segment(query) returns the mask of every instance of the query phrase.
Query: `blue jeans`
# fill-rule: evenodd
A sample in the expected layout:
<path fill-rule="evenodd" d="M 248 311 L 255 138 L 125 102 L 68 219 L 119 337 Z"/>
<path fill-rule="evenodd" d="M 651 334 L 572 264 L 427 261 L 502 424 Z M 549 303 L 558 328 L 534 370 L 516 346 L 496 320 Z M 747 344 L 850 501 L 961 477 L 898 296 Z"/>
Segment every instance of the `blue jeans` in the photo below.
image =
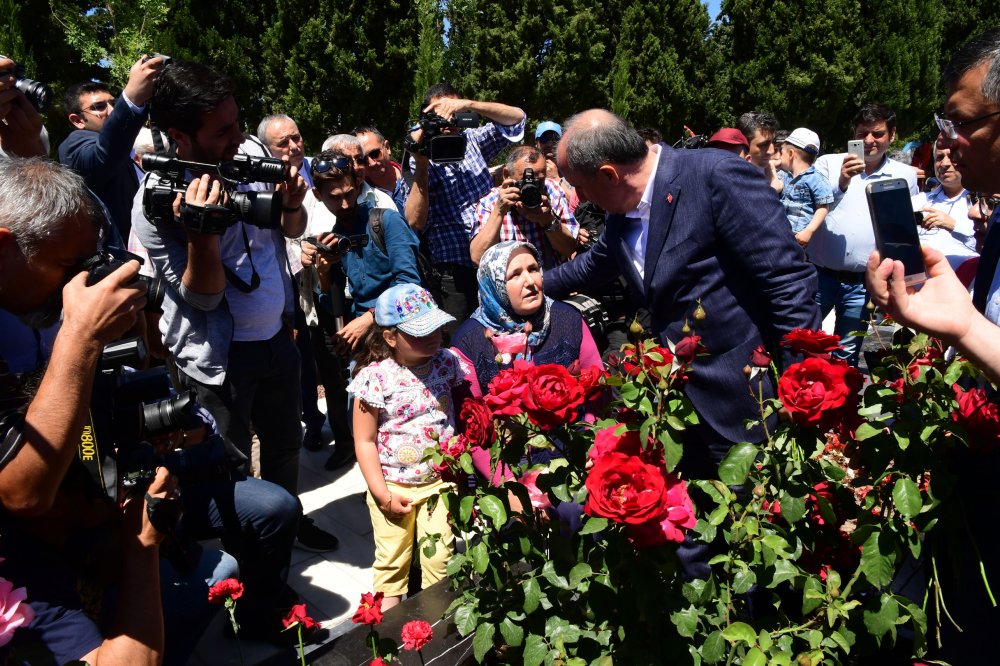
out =
<path fill-rule="evenodd" d="M 857 282 L 841 282 L 837 274 L 817 266 L 818 290 L 814 298 L 821 311 L 821 317 L 825 318 L 834 308 L 836 313 L 835 334 L 839 336 L 843 350 L 834 351 L 834 357 L 842 359 L 857 368 L 863 337 L 849 334 L 855 331 L 867 331 L 868 323 L 865 315 L 868 296 L 863 278 L 863 274 L 859 274 Z"/>

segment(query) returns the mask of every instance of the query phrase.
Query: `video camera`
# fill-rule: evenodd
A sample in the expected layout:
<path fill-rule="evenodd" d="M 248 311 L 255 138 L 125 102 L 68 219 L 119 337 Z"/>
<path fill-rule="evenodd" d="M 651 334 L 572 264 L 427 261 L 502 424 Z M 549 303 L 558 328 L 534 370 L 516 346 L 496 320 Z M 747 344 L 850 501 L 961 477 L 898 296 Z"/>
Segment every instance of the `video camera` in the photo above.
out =
<path fill-rule="evenodd" d="M 332 259 L 337 259 L 343 256 L 352 250 L 367 247 L 370 237 L 366 234 L 347 236 L 336 234 L 334 238 L 330 243 L 326 244 L 319 242 L 315 236 L 310 236 L 303 239 L 306 242 L 313 244 L 317 249 L 321 253 Z"/>
<path fill-rule="evenodd" d="M 144 263 L 143 258 L 127 251 L 116 248 L 108 248 L 96 253 L 82 263 L 80 269 L 88 272 L 86 286 L 92 286 L 100 281 L 129 261 L 135 260 Z M 159 277 L 151 277 L 139 274 L 137 280 L 146 284 L 147 288 L 145 311 L 161 312 L 165 289 L 165 281 Z"/>
<path fill-rule="evenodd" d="M 192 430 L 205 424 L 196 414 L 197 404 L 193 391 L 172 395 L 169 375 L 163 367 L 133 372 L 126 371 L 125 366 L 136 367 L 145 357 L 146 351 L 139 337 L 122 340 L 108 345 L 103 350 L 92 402 L 92 425 L 89 433 L 85 430 L 81 442 L 80 454 L 85 464 L 99 455 L 100 481 L 108 494 L 119 499 L 143 493 L 154 477 L 157 467 L 164 466 L 182 481 L 201 478 L 219 478 L 224 470 L 227 458 L 223 440 L 217 434 L 189 447 L 158 452 L 150 440 L 171 433 Z"/>
<path fill-rule="evenodd" d="M 172 205 L 177 194 L 182 194 L 181 220 L 188 229 L 202 233 L 219 235 L 240 219 L 260 228 L 273 229 L 280 227 L 282 208 L 282 196 L 276 192 L 238 192 L 235 187 L 253 182 L 279 183 L 287 179 L 289 167 L 279 159 L 238 154 L 231 160 L 213 164 L 193 162 L 147 153 L 142 159 L 143 170 L 157 174 L 160 179 L 147 179 L 143 195 L 143 212 L 149 220 L 157 224 L 173 223 L 174 216 Z M 190 182 L 184 178 L 187 171 L 216 174 L 223 182 L 226 195 L 222 204 L 199 207 L 186 204 L 183 198 Z"/>
<path fill-rule="evenodd" d="M 23 66 L 15 61 L 13 73 L 15 80 L 15 87 L 23 93 L 38 112 L 44 112 L 51 104 L 53 94 L 51 88 L 41 82 L 26 78 L 24 75 L 25 71 Z M 9 75 L 12 73 L 8 70 L 4 70 L 0 75 Z M 7 56 L 0 55 L 0 58 L 7 58 L 13 60 Z"/>
<path fill-rule="evenodd" d="M 442 132 L 447 128 L 473 128 L 479 126 L 479 116 L 475 113 L 456 113 L 450 121 L 433 112 L 424 112 L 420 115 L 418 125 L 411 127 L 403 142 L 406 150 L 426 156 L 434 163 L 452 163 L 461 162 L 464 158 L 468 139 L 461 133 L 447 135 Z M 411 132 L 422 129 L 421 141 L 417 142 L 411 138 Z"/>
<path fill-rule="evenodd" d="M 535 177 L 533 168 L 525 168 L 520 181 L 515 182 L 514 186 L 520 190 L 520 201 L 525 208 L 536 208 L 541 207 L 544 183 L 544 179 L 539 179 Z"/>

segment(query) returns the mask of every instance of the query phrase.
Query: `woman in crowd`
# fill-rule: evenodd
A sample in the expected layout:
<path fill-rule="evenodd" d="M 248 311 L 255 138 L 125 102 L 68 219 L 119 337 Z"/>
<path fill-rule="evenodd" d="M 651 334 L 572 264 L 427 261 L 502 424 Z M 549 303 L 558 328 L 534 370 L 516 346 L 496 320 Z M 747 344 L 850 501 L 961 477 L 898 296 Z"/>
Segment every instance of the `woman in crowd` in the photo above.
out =
<path fill-rule="evenodd" d="M 969 217 L 969 205 L 968 194 L 962 184 L 961 174 L 956 170 L 951 160 L 949 149 L 934 145 L 934 172 L 940 184 L 928 193 L 920 192 L 912 198 L 913 209 L 921 214 L 922 221 L 918 228 L 921 244 L 936 249 L 945 255 L 954 270 L 969 258 L 977 256 L 973 225 Z"/>
<path fill-rule="evenodd" d="M 603 369 L 601 357 L 590 331 L 577 310 L 570 305 L 554 301 L 544 295 L 542 285 L 542 270 L 537 249 L 527 242 L 505 241 L 489 248 L 481 258 L 478 271 L 480 305 L 471 318 L 462 324 L 453 337 L 453 349 L 466 359 L 473 372 L 467 376 L 474 392 L 486 393 L 490 382 L 500 370 L 511 365 L 516 360 L 524 360 L 538 365 L 554 363 L 568 368 L 577 362 L 580 369 L 595 367 Z M 477 470 L 489 478 L 490 459 L 488 450 L 476 448 L 472 454 Z"/>

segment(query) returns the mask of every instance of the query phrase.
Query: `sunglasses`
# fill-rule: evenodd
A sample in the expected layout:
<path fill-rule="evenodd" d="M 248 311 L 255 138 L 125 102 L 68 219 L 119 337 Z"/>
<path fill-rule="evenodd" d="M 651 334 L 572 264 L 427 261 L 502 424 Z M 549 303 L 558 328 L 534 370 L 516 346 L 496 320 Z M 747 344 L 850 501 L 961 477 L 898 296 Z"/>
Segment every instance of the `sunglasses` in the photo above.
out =
<path fill-rule="evenodd" d="M 1000 115 L 1000 111 L 997 111 L 963 121 L 953 121 L 946 118 L 942 117 L 936 113 L 934 115 L 936 125 L 942 134 L 949 140 L 954 140 L 958 138 L 958 133 L 956 128 L 969 125 L 974 124 L 995 116 Z"/>
<path fill-rule="evenodd" d="M 985 218 L 989 217 L 992 213 L 1000 204 L 1000 197 L 986 195 L 974 192 L 970 192 L 968 196 L 970 204 L 974 205 L 978 204 L 981 215 Z"/>
<path fill-rule="evenodd" d="M 382 158 L 382 148 L 375 148 L 366 154 L 367 159 L 374 162 L 379 162 Z"/>
<path fill-rule="evenodd" d="M 320 175 L 326 174 L 334 170 L 341 171 L 345 171 L 349 170 L 354 160 L 343 156 L 339 156 L 333 159 L 314 159 L 311 163 L 311 174 Z"/>
<path fill-rule="evenodd" d="M 114 104 L 114 100 L 104 100 L 106 101 L 97 102 L 90 106 L 83 109 L 84 112 L 88 111 L 97 114 L 101 113 L 105 111 Z"/>

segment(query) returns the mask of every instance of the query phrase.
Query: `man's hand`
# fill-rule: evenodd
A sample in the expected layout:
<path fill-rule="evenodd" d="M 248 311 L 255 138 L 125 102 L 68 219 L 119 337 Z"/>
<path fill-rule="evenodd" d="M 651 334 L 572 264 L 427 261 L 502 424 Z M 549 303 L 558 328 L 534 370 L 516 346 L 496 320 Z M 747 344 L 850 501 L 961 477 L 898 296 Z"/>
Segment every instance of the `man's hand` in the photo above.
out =
<path fill-rule="evenodd" d="M 882 260 L 878 252 L 873 252 L 868 261 L 866 280 L 872 301 L 887 312 L 899 323 L 920 329 L 953 344 L 968 332 L 977 313 L 972 303 L 969 292 L 956 276 L 942 253 L 927 247 L 922 247 L 923 256 L 929 277 L 919 290 L 904 284 L 904 267 L 901 261 L 888 259 Z"/>
<path fill-rule="evenodd" d="M 275 192 L 281 194 L 283 208 L 291 209 L 295 209 L 302 205 L 309 188 L 305 180 L 299 172 L 298 168 L 290 165 L 288 178 L 276 185 Z M 287 166 L 290 158 L 284 155 L 281 159 Z"/>
<path fill-rule="evenodd" d="M 925 207 L 920 210 L 923 214 L 921 225 L 926 229 L 942 228 L 952 232 L 955 229 L 956 221 L 951 217 L 942 211 L 929 207 Z"/>
<path fill-rule="evenodd" d="M 334 264 L 338 262 L 339 258 L 332 257 L 325 253 L 320 251 L 315 244 L 304 239 L 301 244 L 301 252 L 300 261 L 304 267 L 311 267 L 315 265 L 318 271 L 322 272 L 329 269 Z M 317 242 L 328 246 L 336 239 L 337 234 L 330 232 L 316 238 Z"/>
<path fill-rule="evenodd" d="M 541 196 L 541 204 L 535 208 L 530 208 L 524 207 L 523 202 L 518 202 L 517 206 L 518 210 L 525 218 L 534 223 L 543 231 L 548 229 L 555 217 L 555 215 L 551 208 L 550 202 L 546 193 Z"/>
<path fill-rule="evenodd" d="M 8 58 L 0 58 L 0 146 L 9 154 L 24 157 L 45 156 L 44 147 L 40 138 L 43 123 L 41 117 L 22 92 L 15 88 L 14 61 Z"/>
<path fill-rule="evenodd" d="M 163 62 L 162 58 L 157 57 L 144 61 L 145 55 L 133 64 L 130 69 L 129 78 L 123 91 L 126 97 L 135 105 L 141 107 L 152 97 L 155 87 L 156 80 L 163 68 Z"/>
<path fill-rule="evenodd" d="M 557 164 L 553 160 L 546 158 L 546 166 L 545 177 L 557 180 L 560 178 Z"/>
<path fill-rule="evenodd" d="M 138 315 L 146 302 L 146 284 L 136 280 L 140 266 L 138 261 L 130 261 L 93 286 L 86 287 L 87 272 L 82 272 L 69 281 L 63 289 L 63 330 L 82 340 L 92 340 L 101 347 L 117 339 L 135 324 Z"/>
<path fill-rule="evenodd" d="M 520 204 L 520 190 L 516 185 L 516 181 L 511 178 L 507 178 L 501 183 L 496 207 L 501 215 L 505 215 Z"/>
<path fill-rule="evenodd" d="M 847 154 L 842 163 L 841 171 L 839 181 L 839 187 L 842 192 L 846 192 L 853 177 L 861 173 L 865 167 L 865 161 L 853 154 Z"/>
<path fill-rule="evenodd" d="M 149 516 L 149 501 L 143 498 L 135 497 L 127 500 L 124 506 L 124 513 L 126 545 L 144 550 L 158 547 L 165 537 L 166 533 L 161 532 L 154 527 Z M 146 493 L 151 498 L 164 500 L 176 498 L 177 479 L 164 467 L 157 467 L 154 479 L 150 483 Z M 135 541 L 128 541 L 132 537 Z"/>
<path fill-rule="evenodd" d="M 433 112 L 449 121 L 453 119 L 454 115 L 457 113 L 465 112 L 470 110 L 471 100 L 449 97 L 439 97 L 431 102 L 424 110 L 425 114 Z"/>
<path fill-rule="evenodd" d="M 345 325 L 336 335 L 337 347 L 337 351 L 342 355 L 346 355 L 354 351 L 359 343 L 365 336 L 374 322 L 374 315 L 368 311 Z"/>

